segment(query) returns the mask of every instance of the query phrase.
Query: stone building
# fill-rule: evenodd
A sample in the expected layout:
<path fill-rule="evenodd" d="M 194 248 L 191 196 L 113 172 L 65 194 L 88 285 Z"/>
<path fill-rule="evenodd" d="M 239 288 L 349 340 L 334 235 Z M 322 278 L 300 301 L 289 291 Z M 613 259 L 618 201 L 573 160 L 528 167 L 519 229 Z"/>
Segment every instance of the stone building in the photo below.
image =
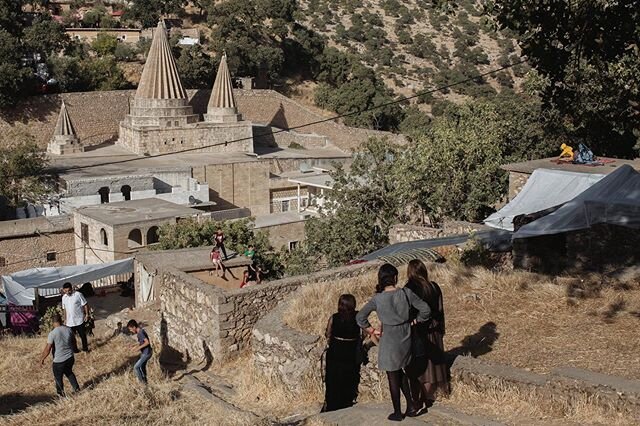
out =
<path fill-rule="evenodd" d="M 56 124 L 53 135 L 48 145 L 47 150 L 49 153 L 59 155 L 80 153 L 84 151 L 84 149 L 77 135 L 68 113 L 64 100 L 62 100 L 60 112 Z"/>
<path fill-rule="evenodd" d="M 107 205 L 89 206 L 76 209 L 73 215 L 73 224 L 76 255 L 76 264 L 89 264 L 109 262 L 130 257 L 138 250 L 158 242 L 158 227 L 167 223 L 175 223 L 182 218 L 203 216 L 201 211 L 155 198 L 111 203 Z"/>
<path fill-rule="evenodd" d="M 166 153 L 191 149 L 201 151 L 218 152 L 253 152 L 252 123 L 242 120 L 237 111 L 233 94 L 230 74 L 226 62 L 226 56 L 223 56 L 216 78 L 204 122 L 199 121 L 199 116 L 193 113 L 187 94 L 182 85 L 168 40 L 164 24 L 161 20 L 154 33 L 153 39 L 137 90 L 128 114 L 120 124 L 118 144 L 135 153 L 143 155 Z"/>

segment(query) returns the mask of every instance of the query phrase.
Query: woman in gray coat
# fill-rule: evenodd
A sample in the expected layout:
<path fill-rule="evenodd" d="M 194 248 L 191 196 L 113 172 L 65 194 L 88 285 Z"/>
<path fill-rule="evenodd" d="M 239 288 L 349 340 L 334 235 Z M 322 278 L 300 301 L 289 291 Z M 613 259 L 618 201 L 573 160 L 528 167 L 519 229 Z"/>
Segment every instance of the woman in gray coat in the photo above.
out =
<path fill-rule="evenodd" d="M 387 373 L 394 412 L 387 419 L 400 422 L 403 418 L 400 401 L 400 389 L 404 395 L 407 402 L 407 410 L 406 415 L 411 417 L 417 415 L 417 411 L 413 405 L 410 394 L 408 383 L 404 376 L 403 369 L 411 362 L 411 336 L 410 307 L 413 306 L 418 312 L 416 322 L 426 322 L 430 316 L 430 306 L 408 289 L 397 289 L 398 270 L 392 265 L 386 264 L 381 266 L 378 272 L 378 283 L 376 287 L 376 294 L 359 312 L 356 317 L 358 325 L 372 335 L 381 336 L 378 354 L 378 367 Z M 375 310 L 382 325 L 382 330 L 377 330 L 373 328 L 368 320 L 369 315 Z"/>

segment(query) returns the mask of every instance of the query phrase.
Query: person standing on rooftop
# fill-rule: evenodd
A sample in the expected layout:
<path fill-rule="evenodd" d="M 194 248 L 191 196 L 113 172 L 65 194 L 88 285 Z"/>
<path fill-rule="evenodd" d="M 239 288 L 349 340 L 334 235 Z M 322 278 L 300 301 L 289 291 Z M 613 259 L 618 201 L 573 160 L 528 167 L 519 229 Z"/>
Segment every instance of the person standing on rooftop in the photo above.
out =
<path fill-rule="evenodd" d="M 225 242 L 225 236 L 221 228 L 219 227 L 218 226 L 217 231 L 214 235 L 214 238 L 215 246 L 222 252 L 224 256 L 224 260 L 228 260 L 228 258 L 224 242 Z"/>

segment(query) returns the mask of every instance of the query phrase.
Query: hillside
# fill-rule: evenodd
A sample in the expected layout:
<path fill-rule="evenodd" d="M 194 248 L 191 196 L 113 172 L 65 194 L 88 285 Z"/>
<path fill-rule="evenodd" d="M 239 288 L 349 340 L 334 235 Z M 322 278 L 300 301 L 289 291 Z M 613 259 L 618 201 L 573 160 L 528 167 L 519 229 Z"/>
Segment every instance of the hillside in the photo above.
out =
<path fill-rule="evenodd" d="M 497 31 L 479 2 L 468 0 L 457 2 L 442 2 L 439 6 L 427 0 L 378 0 L 364 1 L 342 0 L 300 0 L 300 16 L 304 25 L 328 38 L 328 44 L 360 58 L 362 62 L 375 70 L 389 88 L 399 95 L 410 96 L 420 91 L 457 81 L 513 63 L 520 61 L 518 46 L 508 33 Z M 507 88 L 517 88 L 528 69 L 527 65 L 517 65 L 512 68 L 458 87 L 447 93 L 437 94 L 435 98 L 445 97 L 450 100 L 460 100 L 465 98 L 485 96 Z M 425 97 L 420 100 L 428 103 L 431 97 Z"/>

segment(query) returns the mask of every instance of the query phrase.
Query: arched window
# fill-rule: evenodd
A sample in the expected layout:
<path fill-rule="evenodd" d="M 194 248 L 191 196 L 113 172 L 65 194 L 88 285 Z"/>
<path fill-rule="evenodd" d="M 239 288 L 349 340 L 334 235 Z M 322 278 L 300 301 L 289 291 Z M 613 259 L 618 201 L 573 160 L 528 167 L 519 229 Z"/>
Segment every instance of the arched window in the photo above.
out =
<path fill-rule="evenodd" d="M 156 226 L 152 226 L 147 232 L 147 245 L 151 244 L 156 243 L 159 241 L 158 231 L 158 227 Z"/>
<path fill-rule="evenodd" d="M 108 239 L 107 234 L 104 228 L 101 228 L 100 231 L 100 240 L 103 245 L 108 246 Z"/>
<path fill-rule="evenodd" d="M 128 247 L 131 248 L 137 248 L 142 246 L 142 234 L 140 230 L 138 229 L 134 229 L 129 232 L 128 239 Z"/>
<path fill-rule="evenodd" d="M 124 198 L 124 200 L 131 200 L 131 187 L 128 185 L 123 185 L 121 188 L 121 192 Z"/>
<path fill-rule="evenodd" d="M 109 203 L 109 195 L 110 191 L 109 187 L 101 187 L 98 192 L 100 196 L 101 202 L 101 204 L 108 203 Z"/>

